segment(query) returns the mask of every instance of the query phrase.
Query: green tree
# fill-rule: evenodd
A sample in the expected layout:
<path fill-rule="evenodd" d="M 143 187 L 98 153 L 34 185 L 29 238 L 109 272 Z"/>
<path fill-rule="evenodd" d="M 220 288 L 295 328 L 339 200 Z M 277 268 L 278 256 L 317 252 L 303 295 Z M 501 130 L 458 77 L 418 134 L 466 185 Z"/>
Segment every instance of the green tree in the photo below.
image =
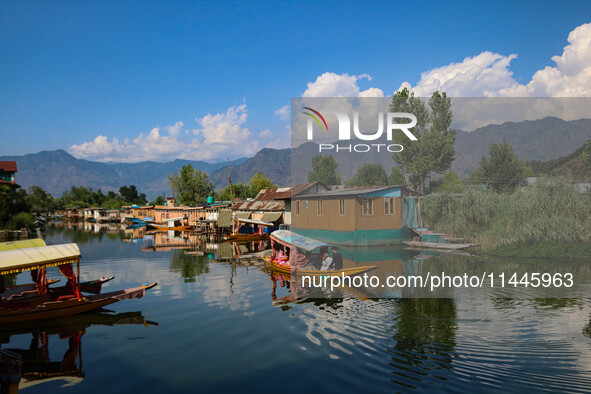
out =
<path fill-rule="evenodd" d="M 229 184 L 219 192 L 217 199 L 221 201 L 232 201 L 236 198 L 245 199 L 254 197 L 258 192 L 253 195 L 252 189 L 248 183 L 248 185 L 241 182 L 233 184 L 231 188 Z"/>
<path fill-rule="evenodd" d="M 587 140 L 585 144 L 583 149 L 582 156 L 583 165 L 586 171 L 591 174 L 591 140 Z"/>
<path fill-rule="evenodd" d="M 164 205 L 165 201 L 164 196 L 160 195 L 159 194 L 155 200 L 149 203 L 149 205 Z"/>
<path fill-rule="evenodd" d="M 422 193 L 424 182 L 431 172 L 443 173 L 450 169 L 455 155 L 455 145 L 456 130 L 450 128 L 452 121 L 451 99 L 447 97 L 445 92 L 441 94 L 438 91 L 434 92 L 428 103 L 430 111 L 422 100 L 414 96 L 408 89 L 404 89 L 394 94 L 390 108 L 390 112 L 406 112 L 414 114 L 417 119 L 417 125 L 410 130 L 418 141 L 410 141 L 404 133 L 393 133 L 394 142 L 403 146 L 403 151 L 392 155 L 395 162 L 399 164 L 404 172 L 412 174 L 413 185 Z"/>
<path fill-rule="evenodd" d="M 526 178 L 526 166 L 517 156 L 514 152 L 512 146 L 505 141 L 501 145 L 491 144 L 489 148 L 489 158 L 483 156 L 480 163 L 480 168 L 482 172 L 482 180 L 486 185 L 491 187 L 494 191 L 499 193 L 512 192 L 524 182 Z"/>
<path fill-rule="evenodd" d="M 126 201 L 130 203 L 135 204 L 143 205 L 147 203 L 146 197 L 144 193 L 139 193 L 135 185 L 131 185 L 129 186 L 125 185 L 119 188 L 119 194 L 123 197 L 124 201 Z"/>
<path fill-rule="evenodd" d="M 249 181 L 250 192 L 253 197 L 255 196 L 263 189 L 275 188 L 278 185 L 273 184 L 270 179 L 266 178 L 262 172 L 257 172 Z M 236 196 L 236 193 L 233 194 Z"/>
<path fill-rule="evenodd" d="M 39 213 L 43 212 L 47 212 L 55 207 L 55 203 L 54 199 L 52 195 L 46 192 L 39 186 L 34 185 L 29 187 L 28 193 L 26 197 L 26 202 L 31 208 Z"/>
<path fill-rule="evenodd" d="M 4 225 L 8 221 L 10 217 L 14 213 L 15 207 L 15 200 L 14 202 L 15 195 L 14 190 L 10 186 L 6 185 L 0 185 L 0 225 Z"/>
<path fill-rule="evenodd" d="M 336 170 L 338 164 L 336 160 L 333 156 L 325 156 L 317 155 L 312 158 L 312 170 L 308 174 L 308 182 L 315 182 L 317 181 L 328 186 L 331 185 L 337 185 L 341 183 L 340 177 Z"/>
<path fill-rule="evenodd" d="M 465 178 L 464 183 L 467 185 L 480 185 L 484 183 L 484 177 L 483 172 L 481 168 L 478 168 L 473 170 L 467 178 Z"/>
<path fill-rule="evenodd" d="M 208 181 L 208 174 L 204 171 L 193 168 L 192 164 L 187 164 L 180 169 L 177 173 L 170 174 L 168 177 L 168 182 L 173 194 L 178 201 L 182 204 L 190 206 L 195 206 L 205 201 L 207 197 L 213 194 L 213 184 Z"/>
<path fill-rule="evenodd" d="M 393 167 L 390 174 L 388 178 L 388 184 L 391 185 L 404 185 L 405 183 L 405 176 L 399 167 Z"/>
<path fill-rule="evenodd" d="M 386 172 L 382 164 L 374 164 L 366 163 L 360 167 L 356 174 L 345 183 L 349 186 L 378 186 L 387 185 L 388 179 Z"/>
<path fill-rule="evenodd" d="M 437 187 L 436 192 L 441 193 L 461 193 L 463 190 L 463 182 L 461 178 L 454 172 L 449 172 L 444 175 L 441 184 Z"/>

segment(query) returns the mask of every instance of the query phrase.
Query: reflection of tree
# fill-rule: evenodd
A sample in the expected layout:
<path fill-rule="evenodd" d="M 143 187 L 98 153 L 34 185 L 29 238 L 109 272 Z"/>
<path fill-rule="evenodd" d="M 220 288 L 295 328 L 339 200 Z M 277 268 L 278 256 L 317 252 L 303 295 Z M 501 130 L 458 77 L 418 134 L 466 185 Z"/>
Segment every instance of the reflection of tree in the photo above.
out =
<path fill-rule="evenodd" d="M 194 281 L 196 276 L 209 272 L 209 267 L 206 258 L 203 256 L 199 256 L 191 254 L 186 254 L 184 250 L 174 250 L 170 260 L 169 267 L 171 271 L 180 272 L 182 277 L 185 279 L 185 282 Z"/>
<path fill-rule="evenodd" d="M 454 300 L 445 298 L 441 299 L 432 298 L 420 299 L 398 299 L 396 303 L 397 320 L 394 325 L 395 333 L 393 337 L 396 343 L 392 352 L 394 356 L 390 365 L 395 368 L 394 374 L 400 376 L 392 381 L 408 387 L 413 387 L 412 381 L 422 380 L 421 376 L 413 376 L 417 370 L 422 370 L 421 375 L 428 374 L 430 370 L 450 369 L 456 343 L 455 337 L 457 328 L 456 317 L 456 309 Z M 445 378 L 444 376 L 437 376 L 436 372 L 430 372 L 434 377 Z"/>

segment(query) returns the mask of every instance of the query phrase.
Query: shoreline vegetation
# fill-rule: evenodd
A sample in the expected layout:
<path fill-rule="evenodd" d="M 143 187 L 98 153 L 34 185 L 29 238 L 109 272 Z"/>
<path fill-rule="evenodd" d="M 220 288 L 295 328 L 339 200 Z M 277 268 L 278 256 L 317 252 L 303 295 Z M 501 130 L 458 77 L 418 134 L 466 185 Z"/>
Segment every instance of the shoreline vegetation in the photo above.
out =
<path fill-rule="evenodd" d="M 554 177 L 541 180 L 532 186 L 509 194 L 503 193 L 468 191 L 462 194 L 442 194 L 425 196 L 421 202 L 421 211 L 424 223 L 435 231 L 468 238 L 481 244 L 483 254 L 502 257 L 571 258 L 591 258 L 591 221 L 588 216 L 591 211 L 591 195 L 587 193 L 579 193 L 572 184 L 562 177 Z"/>

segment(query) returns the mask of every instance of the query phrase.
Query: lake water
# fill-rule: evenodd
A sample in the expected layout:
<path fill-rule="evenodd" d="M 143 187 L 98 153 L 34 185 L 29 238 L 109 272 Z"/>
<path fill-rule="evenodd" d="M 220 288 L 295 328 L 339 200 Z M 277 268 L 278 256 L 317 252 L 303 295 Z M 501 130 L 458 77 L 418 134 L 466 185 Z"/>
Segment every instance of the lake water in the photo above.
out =
<path fill-rule="evenodd" d="M 528 298 L 499 298 L 485 291 L 469 296 L 459 293 L 451 298 L 426 298 L 370 299 L 351 296 L 341 299 L 315 300 L 298 303 L 273 303 L 274 299 L 289 295 L 289 290 L 279 283 L 274 294 L 270 275 L 256 259 L 232 263 L 215 260 L 215 253 L 197 255 L 181 250 L 161 250 L 143 239 L 123 239 L 123 233 L 94 233 L 76 229 L 52 228 L 47 231 L 47 244 L 77 242 L 82 253 L 81 276 L 84 281 L 112 275 L 116 278 L 104 286 L 104 291 L 133 287 L 143 283 L 159 282 L 143 299 L 118 302 L 108 307 L 116 315 L 110 320 L 91 314 L 40 329 L 36 337 L 27 332 L 5 338 L 2 348 L 29 349 L 37 356 L 46 331 L 48 358 L 64 371 L 66 364 L 79 371 L 66 379 L 30 380 L 21 391 L 27 393 L 76 393 L 244 391 L 300 392 L 304 390 L 355 392 L 427 391 L 502 392 L 524 390 L 591 391 L 591 298 L 583 295 L 566 299 Z M 59 273 L 52 269 L 49 277 L 60 278 Z"/>

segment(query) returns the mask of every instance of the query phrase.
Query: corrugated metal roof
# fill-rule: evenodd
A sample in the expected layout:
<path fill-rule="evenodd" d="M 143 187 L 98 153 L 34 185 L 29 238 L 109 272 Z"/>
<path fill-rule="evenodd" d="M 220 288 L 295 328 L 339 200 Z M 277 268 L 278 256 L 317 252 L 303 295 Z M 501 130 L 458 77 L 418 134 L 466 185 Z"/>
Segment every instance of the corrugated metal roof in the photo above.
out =
<path fill-rule="evenodd" d="M 230 209 L 221 209 L 218 213 L 218 221 L 217 223 L 219 227 L 231 227 L 232 225 L 232 210 Z"/>
<path fill-rule="evenodd" d="M 273 223 L 280 219 L 281 218 L 283 213 L 281 212 L 265 212 L 262 217 L 261 220 L 264 222 L 269 222 Z"/>
<path fill-rule="evenodd" d="M 376 187 L 354 187 L 318 192 L 318 193 L 299 195 L 296 197 L 301 198 L 307 198 L 339 196 L 361 195 L 378 191 L 386 190 L 392 188 L 400 188 L 400 186 L 378 186 Z"/>
<path fill-rule="evenodd" d="M 249 212 L 236 212 L 235 215 L 240 219 L 249 219 L 251 216 L 251 212 L 247 211 Z"/>
<path fill-rule="evenodd" d="M 280 199 L 285 193 L 290 191 L 290 187 L 286 187 L 282 188 L 278 188 L 262 189 L 255 198 L 256 201 L 270 201 Z"/>
<path fill-rule="evenodd" d="M 0 170 L 8 172 L 17 172 L 17 165 L 16 161 L 0 161 Z"/>
<path fill-rule="evenodd" d="M 278 200 L 276 201 L 247 201 L 237 202 L 231 207 L 235 211 L 285 211 L 285 202 L 282 200 Z"/>

